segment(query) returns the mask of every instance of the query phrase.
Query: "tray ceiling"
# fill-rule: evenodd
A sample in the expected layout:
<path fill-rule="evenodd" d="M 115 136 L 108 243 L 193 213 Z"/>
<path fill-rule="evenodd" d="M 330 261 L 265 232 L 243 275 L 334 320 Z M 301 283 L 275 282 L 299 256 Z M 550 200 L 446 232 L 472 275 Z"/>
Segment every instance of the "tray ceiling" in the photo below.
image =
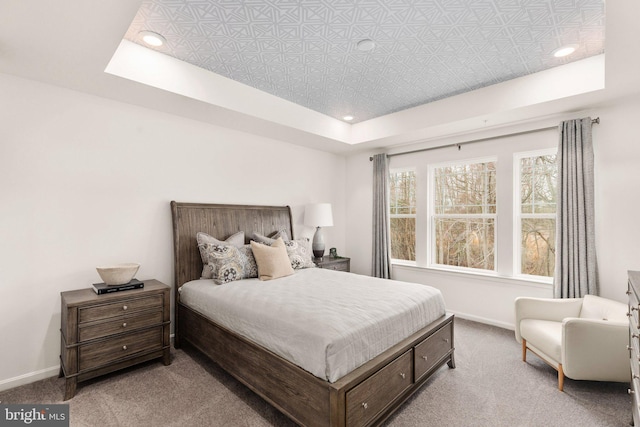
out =
<path fill-rule="evenodd" d="M 157 50 L 181 60 L 335 118 L 352 115 L 354 123 L 374 118 L 603 53 L 605 20 L 603 0 L 467 0 L 371 0 L 349 1 L 315 0 L 242 1 L 222 0 L 144 0 L 125 36 L 127 40 L 142 44 L 138 34 L 144 29 L 162 34 L 168 42 Z M 576 54 L 563 58 L 554 58 L 551 52 L 570 43 L 577 46 Z M 363 39 L 373 39 L 376 48 L 365 52 L 358 50 L 356 44 Z"/>

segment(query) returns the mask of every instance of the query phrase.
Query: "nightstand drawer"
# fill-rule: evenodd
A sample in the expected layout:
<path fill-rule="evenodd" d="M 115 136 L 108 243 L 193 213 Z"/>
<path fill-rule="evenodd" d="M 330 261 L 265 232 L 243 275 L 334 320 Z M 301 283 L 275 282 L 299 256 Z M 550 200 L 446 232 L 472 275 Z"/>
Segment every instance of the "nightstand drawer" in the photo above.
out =
<path fill-rule="evenodd" d="M 121 315 L 136 311 L 144 310 L 156 307 L 162 307 L 163 299 L 161 295 L 153 295 L 155 296 L 133 299 L 127 299 L 123 301 L 101 305 L 88 307 L 79 309 L 79 317 L 78 322 L 82 323 L 104 319 Z"/>
<path fill-rule="evenodd" d="M 162 324 L 163 320 L 163 312 L 159 310 L 148 311 L 132 315 L 123 316 L 118 318 L 101 322 L 88 324 L 79 326 L 79 341 L 82 342 L 97 338 L 99 338 L 145 327 Z"/>
<path fill-rule="evenodd" d="M 162 326 L 142 332 L 129 334 L 112 339 L 79 346 L 79 370 L 81 371 L 107 364 L 116 360 L 137 353 L 151 350 L 162 349 L 163 345 L 162 333 L 163 331 Z"/>
<path fill-rule="evenodd" d="M 337 271 L 350 272 L 350 258 L 344 257 L 335 257 L 327 256 L 329 257 L 318 258 L 314 258 L 313 260 L 317 267 L 320 268 Z"/>
<path fill-rule="evenodd" d="M 334 263 L 336 264 L 332 264 L 320 267 L 322 268 L 330 270 L 341 271 L 348 271 L 347 264 L 345 263 Z"/>

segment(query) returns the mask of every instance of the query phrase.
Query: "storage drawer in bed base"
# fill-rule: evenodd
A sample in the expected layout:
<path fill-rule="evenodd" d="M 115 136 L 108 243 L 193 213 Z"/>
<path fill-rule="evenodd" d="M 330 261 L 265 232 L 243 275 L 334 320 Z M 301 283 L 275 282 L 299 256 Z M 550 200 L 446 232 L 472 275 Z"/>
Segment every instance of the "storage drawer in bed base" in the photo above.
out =
<path fill-rule="evenodd" d="M 394 372 L 395 366 L 405 370 L 405 358 L 409 359 L 410 369 L 405 372 L 405 378 L 410 378 L 410 384 L 406 387 L 400 385 L 394 388 L 395 395 L 382 404 L 379 412 L 373 419 L 361 418 L 352 425 L 378 425 L 386 419 L 405 401 L 422 386 L 436 369 L 447 363 L 454 369 L 453 326 L 454 316 L 450 314 L 443 316 L 410 337 L 333 383 L 322 380 L 258 345 L 212 322 L 178 302 L 176 338 L 177 345 L 190 344 L 205 354 L 230 374 L 243 383 L 292 420 L 302 426 L 330 426 L 347 427 L 347 394 L 388 366 L 394 366 L 385 372 Z M 444 328 L 450 328 L 450 344 L 443 357 L 420 378 L 414 377 L 413 355 L 415 347 Z"/>

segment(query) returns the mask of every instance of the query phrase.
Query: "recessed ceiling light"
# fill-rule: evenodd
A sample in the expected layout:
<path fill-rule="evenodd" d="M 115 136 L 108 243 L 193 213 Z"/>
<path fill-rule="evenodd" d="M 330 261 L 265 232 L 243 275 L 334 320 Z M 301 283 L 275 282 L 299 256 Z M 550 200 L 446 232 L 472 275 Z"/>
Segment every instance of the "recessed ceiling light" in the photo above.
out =
<path fill-rule="evenodd" d="M 553 56 L 558 58 L 567 56 L 575 52 L 578 47 L 578 45 L 573 44 L 571 45 L 564 46 L 562 47 L 557 49 L 553 52 Z"/>
<path fill-rule="evenodd" d="M 161 35 L 157 33 L 150 31 L 145 30 L 139 32 L 139 36 L 145 44 L 154 47 L 160 47 L 166 43 L 166 39 Z"/>
<path fill-rule="evenodd" d="M 343 117 L 343 120 L 347 121 L 351 121 L 355 118 L 354 117 L 350 115 L 347 115 Z"/>
<path fill-rule="evenodd" d="M 356 46 L 359 51 L 369 51 L 375 48 L 375 43 L 373 40 L 369 39 L 364 39 L 360 41 L 359 41 Z"/>

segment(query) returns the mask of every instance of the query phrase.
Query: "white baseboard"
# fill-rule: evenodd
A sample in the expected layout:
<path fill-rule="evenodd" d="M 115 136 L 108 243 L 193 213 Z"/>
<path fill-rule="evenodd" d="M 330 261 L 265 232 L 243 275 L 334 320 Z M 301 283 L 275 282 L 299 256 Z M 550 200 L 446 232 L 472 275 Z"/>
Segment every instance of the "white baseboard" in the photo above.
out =
<path fill-rule="evenodd" d="M 452 313 L 457 317 L 464 319 L 486 324 L 510 330 L 515 330 L 515 325 L 508 323 L 499 321 L 492 319 L 482 317 L 468 314 L 454 311 L 450 310 L 446 310 L 451 313 Z"/>
<path fill-rule="evenodd" d="M 15 377 L 3 380 L 0 380 L 0 391 L 4 391 L 20 386 L 28 384 L 44 379 L 56 376 L 59 374 L 60 365 L 57 365 L 52 367 L 47 368 L 37 371 L 25 374 Z"/>

